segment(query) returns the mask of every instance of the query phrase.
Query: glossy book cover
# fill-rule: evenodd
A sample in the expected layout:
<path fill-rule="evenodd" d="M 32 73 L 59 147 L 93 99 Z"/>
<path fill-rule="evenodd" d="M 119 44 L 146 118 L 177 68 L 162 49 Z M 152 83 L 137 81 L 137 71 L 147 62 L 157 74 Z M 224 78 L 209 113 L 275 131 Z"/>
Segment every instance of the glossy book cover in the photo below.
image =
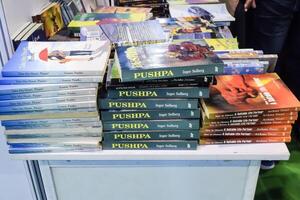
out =
<path fill-rule="evenodd" d="M 181 77 L 188 77 L 213 74 L 223 74 L 224 63 L 211 51 L 203 40 L 191 40 L 187 41 L 177 40 L 169 43 L 154 44 L 137 46 L 119 47 L 116 49 L 121 73 L 122 82 L 128 82 L 144 80 L 163 79 Z"/>
<path fill-rule="evenodd" d="M 218 76 L 216 85 L 211 86 L 210 95 L 210 99 L 202 99 L 202 108 L 203 106 L 207 119 L 212 115 L 223 113 L 245 112 L 249 111 L 262 110 L 291 109 L 300 107 L 299 101 L 283 82 L 276 73 L 267 73 L 269 74 L 253 75 L 230 75 Z"/>
<path fill-rule="evenodd" d="M 110 53 L 110 43 L 102 41 L 78 41 L 74 42 L 22 42 L 13 56 L 5 66 L 2 71 L 2 76 L 38 76 L 42 77 L 49 76 L 91 76 L 104 75 Z"/>

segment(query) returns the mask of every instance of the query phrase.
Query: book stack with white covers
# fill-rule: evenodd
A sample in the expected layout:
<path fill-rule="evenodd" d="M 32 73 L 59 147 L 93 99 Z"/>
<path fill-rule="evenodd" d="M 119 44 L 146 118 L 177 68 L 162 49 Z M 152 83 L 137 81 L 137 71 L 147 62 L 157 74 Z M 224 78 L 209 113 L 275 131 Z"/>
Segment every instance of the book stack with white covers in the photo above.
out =
<path fill-rule="evenodd" d="M 97 101 L 98 85 L 102 83 L 110 53 L 111 46 L 108 42 L 96 41 L 88 42 L 22 42 L 13 56 L 2 70 L 2 75 L 0 78 L 0 120 L 5 128 L 5 132 L 10 153 L 60 152 L 65 151 L 74 151 L 99 150 L 102 136 L 102 126 L 97 109 Z"/>

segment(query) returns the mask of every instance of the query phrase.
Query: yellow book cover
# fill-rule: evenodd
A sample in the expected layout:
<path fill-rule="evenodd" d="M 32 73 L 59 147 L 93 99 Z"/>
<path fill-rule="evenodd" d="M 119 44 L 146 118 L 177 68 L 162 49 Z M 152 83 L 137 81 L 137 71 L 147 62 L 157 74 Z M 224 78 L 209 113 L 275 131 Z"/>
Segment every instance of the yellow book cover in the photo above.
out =
<path fill-rule="evenodd" d="M 205 39 L 206 43 L 214 50 L 229 50 L 238 49 L 238 43 L 237 38 L 220 38 L 216 39 Z"/>

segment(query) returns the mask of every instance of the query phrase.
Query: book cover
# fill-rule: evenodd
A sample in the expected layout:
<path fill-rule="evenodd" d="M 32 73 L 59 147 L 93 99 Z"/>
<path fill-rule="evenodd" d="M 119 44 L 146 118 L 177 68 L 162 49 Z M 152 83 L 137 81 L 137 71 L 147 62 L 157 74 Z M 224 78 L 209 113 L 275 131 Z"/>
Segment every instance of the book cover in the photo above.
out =
<path fill-rule="evenodd" d="M 69 76 L 103 76 L 105 72 L 110 52 L 110 45 L 108 42 L 100 41 L 87 41 L 65 42 L 27 42 L 23 41 L 19 46 L 16 52 L 7 64 L 6 64 L 2 70 L 2 76 L 32 77 Z"/>
<path fill-rule="evenodd" d="M 177 78 L 165 79 L 151 80 L 147 80 L 134 82 L 130 82 L 122 83 L 121 80 L 121 76 L 119 70 L 118 62 L 114 62 L 113 64 L 108 66 L 108 70 L 107 74 L 106 85 L 107 88 L 134 89 L 151 88 L 172 87 L 194 87 L 192 86 L 199 87 L 207 87 L 211 84 L 215 84 L 215 78 L 216 77 L 207 75 L 205 76 L 199 76 L 191 77 Z"/>
<path fill-rule="evenodd" d="M 188 120 L 150 120 L 130 121 L 103 121 L 103 130 L 106 131 L 111 131 L 120 130 L 118 131 L 125 130 L 198 130 L 199 128 L 199 120 L 195 120 L 192 119 Z"/>
<path fill-rule="evenodd" d="M 123 82 L 141 81 L 146 80 L 160 79 L 184 77 L 190 77 L 204 75 L 222 74 L 224 65 L 222 61 L 209 49 L 203 40 L 189 41 L 174 40 L 173 42 L 167 43 L 144 45 L 137 46 L 119 47 L 116 48 L 120 68 L 121 80 Z"/>
<path fill-rule="evenodd" d="M 210 99 L 203 99 L 201 104 L 204 109 L 207 118 L 210 119 L 210 116 L 213 116 L 217 114 L 259 111 L 287 109 L 287 110 L 299 108 L 299 102 L 293 94 L 282 81 L 277 74 L 273 73 L 268 74 L 254 75 L 244 75 L 218 76 L 216 85 L 211 86 L 210 95 Z"/>
<path fill-rule="evenodd" d="M 107 109 L 128 110 L 136 109 L 137 110 L 158 109 L 197 109 L 198 107 L 198 100 L 196 99 L 99 99 L 98 103 L 99 109 L 103 110 Z"/>
<path fill-rule="evenodd" d="M 52 3 L 51 6 L 44 10 L 39 14 L 35 16 L 33 16 L 33 21 L 36 22 L 42 22 L 44 25 L 45 33 L 47 38 L 52 36 L 56 34 L 58 31 L 62 29 L 64 25 L 62 17 L 61 9 L 59 4 L 57 3 Z"/>
<path fill-rule="evenodd" d="M 107 93 L 107 98 L 114 99 L 120 99 L 147 98 L 176 98 L 180 99 L 181 98 L 185 99 L 198 98 L 208 98 L 209 96 L 209 88 L 207 87 L 181 87 L 179 88 L 175 87 L 171 87 L 167 88 L 159 88 L 137 89 L 108 89 L 106 95 Z"/>
<path fill-rule="evenodd" d="M 35 99 L 30 99 L 12 100 L 0 101 L 0 109 L 3 109 L 5 113 L 5 109 L 2 108 L 4 107 L 15 107 L 15 109 L 19 109 L 16 107 L 21 106 L 39 105 L 41 106 L 43 105 L 48 106 L 45 104 L 53 104 L 68 103 L 94 102 L 96 102 L 97 96 L 95 95 L 92 95 L 88 96 L 76 96 L 60 97 L 42 98 L 38 99 L 34 98 Z M 1 110 L 0 112 L 1 114 Z"/>
<path fill-rule="evenodd" d="M 75 32 L 75 33 L 80 31 L 80 27 L 86 26 L 99 25 L 104 24 L 121 23 L 132 22 L 145 21 L 146 19 L 145 14 L 141 13 L 87 13 L 83 14 L 79 14 L 75 16 L 73 20 L 69 23 L 68 27 L 70 31 Z"/>
<path fill-rule="evenodd" d="M 219 138 L 200 138 L 200 145 L 210 145 L 215 144 L 213 145 L 220 144 L 243 144 L 262 143 L 287 143 L 291 141 L 291 137 L 289 136 L 287 137 L 226 137 L 218 139 Z"/>
<path fill-rule="evenodd" d="M 101 28 L 104 33 L 111 42 L 117 45 L 136 45 L 154 43 L 160 42 L 164 42 L 166 41 L 166 37 L 161 26 L 157 20 L 147 20 L 149 21 L 140 22 L 120 23 L 110 24 L 106 24 L 100 25 Z"/>
<path fill-rule="evenodd" d="M 233 127 L 238 126 L 236 127 L 243 126 L 253 126 L 270 125 L 285 125 L 294 124 L 295 120 L 276 121 L 259 121 L 249 120 L 245 122 L 229 123 L 202 123 L 202 127 L 207 127 L 211 128 L 222 127 L 226 126 L 229 127 Z"/>
<path fill-rule="evenodd" d="M 71 84 L 43 84 L 33 85 L 35 84 L 29 85 L 1 85 L 0 90 L 0 96 L 5 95 L 18 94 L 35 93 L 52 91 L 73 90 L 87 88 L 98 88 L 98 83 L 75 83 Z"/>
<path fill-rule="evenodd" d="M 209 39 L 204 39 L 206 43 L 210 46 L 211 49 L 216 50 L 234 50 L 239 49 L 238 44 L 237 38 L 213 38 Z"/>
<path fill-rule="evenodd" d="M 198 140 L 199 138 L 199 131 L 197 130 L 193 131 L 183 130 L 173 130 L 171 131 L 167 130 L 164 130 L 160 131 L 129 131 L 131 132 L 125 131 L 114 131 L 104 132 L 103 135 L 103 140 L 106 141 L 124 141 L 154 140 Z"/>
<path fill-rule="evenodd" d="M 104 150 L 196 150 L 198 142 L 195 140 L 185 140 L 187 141 L 181 140 L 183 141 L 112 141 L 103 141 L 102 144 Z"/>
<path fill-rule="evenodd" d="M 100 6 L 102 7 L 98 7 L 93 11 L 96 13 L 143 13 L 148 14 L 150 13 L 152 9 L 151 8 L 141 7 L 130 7 L 112 6 Z"/>
<path fill-rule="evenodd" d="M 97 3 L 96 0 L 82 0 L 82 2 L 84 9 L 86 13 L 90 13 L 94 11 L 97 7 Z"/>
<path fill-rule="evenodd" d="M 193 110 L 117 110 L 101 111 L 101 119 L 104 121 L 112 121 L 125 120 L 123 121 L 130 120 L 154 120 L 175 119 L 199 119 L 200 117 L 200 113 L 199 109 L 195 109 Z"/>

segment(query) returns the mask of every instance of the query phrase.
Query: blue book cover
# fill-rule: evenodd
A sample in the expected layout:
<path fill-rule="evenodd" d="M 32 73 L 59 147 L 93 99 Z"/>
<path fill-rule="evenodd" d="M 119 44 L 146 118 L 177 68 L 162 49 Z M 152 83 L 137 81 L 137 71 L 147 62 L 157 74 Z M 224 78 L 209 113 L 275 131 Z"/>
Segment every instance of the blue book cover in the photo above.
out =
<path fill-rule="evenodd" d="M 32 76 L 36 77 L 61 76 L 91 76 L 104 75 L 110 53 L 110 43 L 103 41 L 80 41 L 58 42 L 30 42 L 24 41 L 19 46 L 17 50 L 9 61 L 4 67 L 2 71 L 2 76 Z"/>
<path fill-rule="evenodd" d="M 135 46 L 117 47 L 116 51 L 118 56 L 118 65 L 120 68 L 122 82 L 129 82 L 136 81 L 182 77 L 189 77 L 205 75 L 223 74 L 224 63 L 217 57 L 215 53 L 210 50 L 204 40 L 191 40 L 185 41 L 179 40 L 175 40 L 167 43 L 154 44 Z"/>
<path fill-rule="evenodd" d="M 36 84 L 28 85 L 1 85 L 0 88 L 0 96 L 3 95 L 26 93 L 34 93 L 50 91 L 68 90 L 72 90 L 86 88 L 96 88 L 98 87 L 98 83 L 75 83 L 71 84 L 42 84 L 34 85 Z"/>

